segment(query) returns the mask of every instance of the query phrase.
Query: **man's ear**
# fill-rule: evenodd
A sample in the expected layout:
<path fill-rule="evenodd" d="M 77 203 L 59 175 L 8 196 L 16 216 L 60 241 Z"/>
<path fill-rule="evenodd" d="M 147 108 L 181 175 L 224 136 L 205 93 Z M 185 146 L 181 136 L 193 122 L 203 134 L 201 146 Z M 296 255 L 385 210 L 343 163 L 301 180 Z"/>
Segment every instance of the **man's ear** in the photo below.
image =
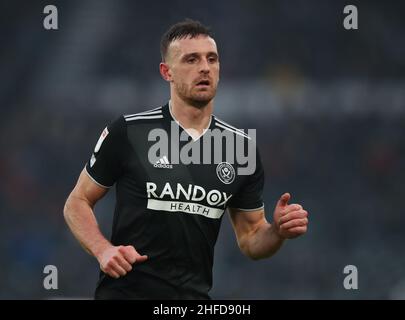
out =
<path fill-rule="evenodd" d="M 167 63 L 163 62 L 161 62 L 159 66 L 160 73 L 163 79 L 169 82 L 172 80 L 170 69 L 169 65 Z"/>

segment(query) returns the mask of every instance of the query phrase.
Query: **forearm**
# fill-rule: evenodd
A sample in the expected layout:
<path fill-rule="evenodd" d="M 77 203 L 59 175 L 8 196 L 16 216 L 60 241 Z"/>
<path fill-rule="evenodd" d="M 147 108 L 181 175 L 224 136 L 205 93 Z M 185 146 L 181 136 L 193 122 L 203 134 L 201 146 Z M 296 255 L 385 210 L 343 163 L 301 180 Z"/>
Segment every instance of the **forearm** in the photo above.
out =
<path fill-rule="evenodd" d="M 112 244 L 103 236 L 100 230 L 92 208 L 85 200 L 78 198 L 73 195 L 70 195 L 64 207 L 64 217 L 70 229 L 75 237 L 86 251 L 97 258 L 101 253 L 104 250 Z"/>
<path fill-rule="evenodd" d="M 273 225 L 269 224 L 271 223 L 264 222 L 254 231 L 246 236 L 241 247 L 242 250 L 246 255 L 255 260 L 260 259 L 271 257 L 273 255 L 279 250 L 285 240 L 278 234 Z"/>

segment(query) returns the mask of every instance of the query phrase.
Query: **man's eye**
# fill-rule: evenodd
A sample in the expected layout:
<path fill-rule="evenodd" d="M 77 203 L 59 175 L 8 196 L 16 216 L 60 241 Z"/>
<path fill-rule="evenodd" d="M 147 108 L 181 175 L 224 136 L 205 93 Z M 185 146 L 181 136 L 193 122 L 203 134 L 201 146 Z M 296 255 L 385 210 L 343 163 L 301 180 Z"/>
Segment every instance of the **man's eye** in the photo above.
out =
<path fill-rule="evenodd" d="M 186 60 L 188 61 L 187 62 L 189 63 L 193 63 L 197 60 L 194 58 L 190 58 Z"/>
<path fill-rule="evenodd" d="M 217 58 L 213 57 L 212 57 L 207 60 L 211 63 L 213 63 L 217 62 Z"/>

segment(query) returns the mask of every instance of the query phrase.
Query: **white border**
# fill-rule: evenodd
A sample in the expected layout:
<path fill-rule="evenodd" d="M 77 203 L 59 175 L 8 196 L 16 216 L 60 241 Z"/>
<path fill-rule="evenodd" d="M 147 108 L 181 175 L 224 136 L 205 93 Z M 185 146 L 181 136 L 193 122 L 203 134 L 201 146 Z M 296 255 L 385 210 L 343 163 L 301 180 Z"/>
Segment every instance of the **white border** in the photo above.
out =
<path fill-rule="evenodd" d="M 87 164 L 85 167 L 85 171 L 89 178 L 95 183 L 99 186 L 107 189 L 109 189 L 114 185 L 110 186 L 106 186 L 96 181 L 90 174 L 87 169 Z"/>

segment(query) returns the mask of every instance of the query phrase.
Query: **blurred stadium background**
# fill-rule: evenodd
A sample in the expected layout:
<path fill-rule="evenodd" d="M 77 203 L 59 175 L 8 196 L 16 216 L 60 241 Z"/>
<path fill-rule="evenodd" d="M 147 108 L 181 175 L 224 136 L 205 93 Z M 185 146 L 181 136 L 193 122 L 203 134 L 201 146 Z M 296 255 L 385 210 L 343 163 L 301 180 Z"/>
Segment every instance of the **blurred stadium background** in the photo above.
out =
<path fill-rule="evenodd" d="M 1 1 L 0 20 L 1 45 L 0 58 L 0 212 L 0 299 L 19 299 L 91 298 L 98 275 L 98 263 L 83 251 L 65 225 L 62 213 L 64 202 L 91 153 L 100 133 L 108 122 L 123 113 L 132 113 L 163 104 L 168 100 L 168 87 L 158 74 L 160 36 L 170 24 L 189 17 L 210 25 L 215 33 L 221 57 L 221 80 L 216 103 L 215 114 L 240 128 L 256 128 L 266 174 L 265 202 L 269 219 L 276 200 L 285 190 L 293 194 L 293 201 L 301 203 L 310 211 L 310 225 L 308 234 L 297 240 L 287 242 L 279 253 L 271 259 L 254 262 L 240 254 L 227 216 L 224 220 L 216 248 L 212 297 L 218 299 L 405 299 L 404 209 L 405 151 L 405 5 L 403 1 L 269 1 L 247 0 L 225 1 L 109 1 L 93 0 L 71 1 Z M 104 233 L 109 235 L 114 203 L 114 191 L 95 207 Z M 359 30 L 349 32 L 343 28 L 343 9 L 346 4 L 356 4 L 359 11 Z M 59 31 L 46 31 L 43 27 L 43 9 L 46 4 L 55 4 L 59 11 Z M 42 286 L 44 265 L 56 265 L 59 271 L 59 290 L 47 291 Z M 343 268 L 351 263 L 359 270 L 359 290 L 346 291 L 343 286 Z"/>

